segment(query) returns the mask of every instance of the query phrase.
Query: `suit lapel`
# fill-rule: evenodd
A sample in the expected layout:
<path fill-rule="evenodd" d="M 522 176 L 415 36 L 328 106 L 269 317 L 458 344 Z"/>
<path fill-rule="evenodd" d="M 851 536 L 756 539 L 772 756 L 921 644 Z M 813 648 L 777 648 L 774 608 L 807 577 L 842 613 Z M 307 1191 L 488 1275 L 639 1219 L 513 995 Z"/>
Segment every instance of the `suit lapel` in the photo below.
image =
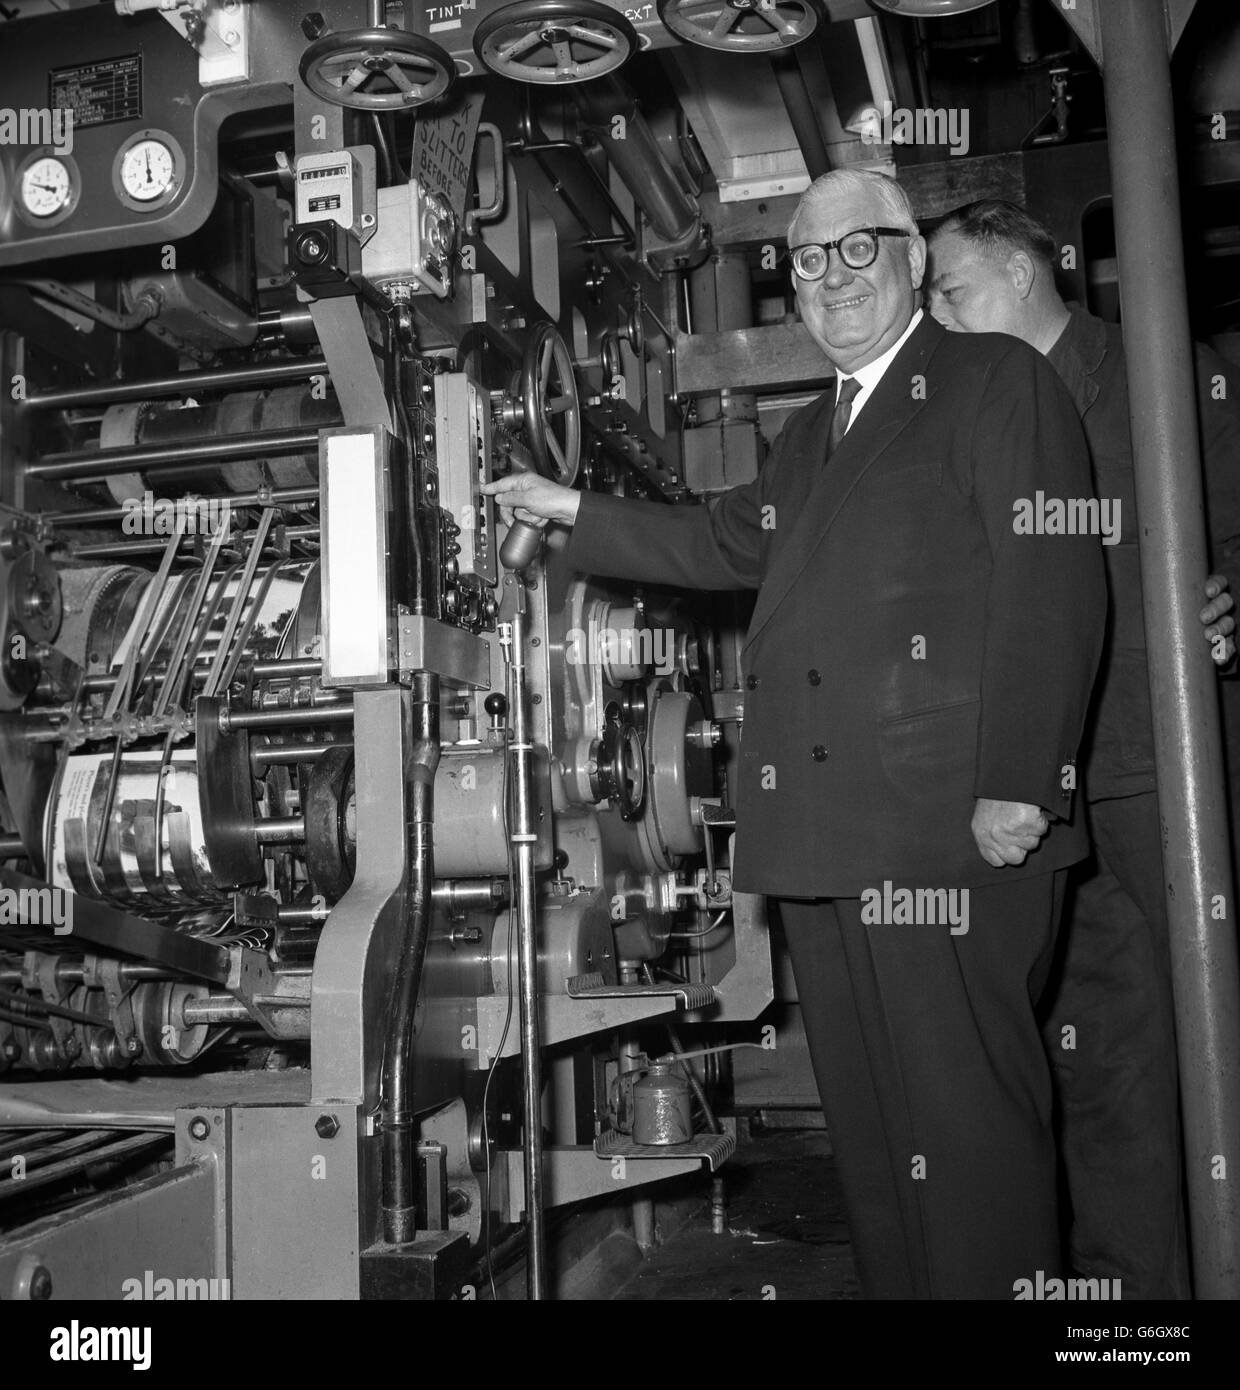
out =
<path fill-rule="evenodd" d="M 789 533 L 775 546 L 774 557 L 757 597 L 747 640 L 747 647 L 772 617 L 818 549 L 849 495 L 870 467 L 916 415 L 932 392 L 927 371 L 929 362 L 945 331 L 927 313 L 890 365 L 832 457 L 822 464 L 832 412 L 827 410 L 820 426 L 813 420 L 801 468 L 802 488 L 793 496 L 797 515 Z M 913 392 L 913 377 L 926 376 L 924 392 Z"/>

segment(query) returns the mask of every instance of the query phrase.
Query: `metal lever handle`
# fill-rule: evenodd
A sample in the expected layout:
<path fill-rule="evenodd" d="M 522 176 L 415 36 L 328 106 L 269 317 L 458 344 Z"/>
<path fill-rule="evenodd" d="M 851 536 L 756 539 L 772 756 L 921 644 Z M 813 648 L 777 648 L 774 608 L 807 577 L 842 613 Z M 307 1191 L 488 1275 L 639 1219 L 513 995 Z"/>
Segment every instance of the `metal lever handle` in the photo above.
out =
<path fill-rule="evenodd" d="M 506 198 L 506 173 L 504 137 L 498 126 L 488 122 L 481 122 L 478 127 L 477 138 L 490 137 L 493 147 L 494 196 L 490 204 L 465 213 L 464 228 L 466 235 L 473 236 L 480 225 L 498 220 L 503 214 Z"/>
<path fill-rule="evenodd" d="M 538 554 L 542 539 L 542 530 L 528 522 L 517 520 L 509 529 L 500 550 L 499 557 L 504 568 L 514 572 L 521 572 L 531 564 Z"/>

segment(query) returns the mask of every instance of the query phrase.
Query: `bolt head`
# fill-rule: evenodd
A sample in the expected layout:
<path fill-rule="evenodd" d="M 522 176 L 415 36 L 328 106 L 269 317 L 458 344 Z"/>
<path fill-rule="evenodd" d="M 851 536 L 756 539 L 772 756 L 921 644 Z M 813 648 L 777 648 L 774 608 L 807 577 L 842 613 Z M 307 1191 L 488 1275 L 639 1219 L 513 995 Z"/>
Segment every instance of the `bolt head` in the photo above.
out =
<path fill-rule="evenodd" d="M 341 1128 L 337 1116 L 330 1114 L 322 1114 L 316 1119 L 315 1130 L 319 1137 L 326 1139 L 334 1138 Z"/>
<path fill-rule="evenodd" d="M 205 1116 L 196 1116 L 191 1119 L 188 1128 L 190 1137 L 199 1141 L 205 1140 L 210 1135 L 210 1122 Z"/>

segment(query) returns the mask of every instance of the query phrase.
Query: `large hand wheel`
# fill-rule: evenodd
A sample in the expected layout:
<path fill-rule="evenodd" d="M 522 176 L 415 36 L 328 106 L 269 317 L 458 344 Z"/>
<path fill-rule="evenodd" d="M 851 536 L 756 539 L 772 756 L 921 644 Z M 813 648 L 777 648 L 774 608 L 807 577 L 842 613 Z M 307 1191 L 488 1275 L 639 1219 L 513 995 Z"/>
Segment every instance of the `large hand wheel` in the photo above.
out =
<path fill-rule="evenodd" d="M 619 68 L 640 46 L 635 29 L 621 12 L 594 0 L 520 0 L 488 15 L 475 29 L 474 46 L 481 62 L 494 73 L 522 82 L 537 84 L 572 84 L 591 80 Z"/>
<path fill-rule="evenodd" d="M 397 30 L 378 28 L 329 34 L 313 42 L 303 55 L 298 68 L 303 82 L 316 95 L 330 103 L 354 109 L 379 112 L 407 110 L 439 99 L 450 89 L 456 78 L 456 66 L 447 52 L 428 38 Z"/>
<path fill-rule="evenodd" d="M 658 13 L 665 27 L 678 37 L 694 45 L 729 52 L 771 51 L 791 47 L 809 38 L 823 21 L 820 0 L 658 0 Z"/>
<path fill-rule="evenodd" d="M 567 346 L 552 324 L 542 321 L 535 326 L 526 348 L 520 380 L 522 419 L 524 433 L 539 474 L 565 486 L 571 486 L 576 479 L 580 464 L 581 448 L 580 406 L 572 361 Z"/>
<path fill-rule="evenodd" d="M 535 326 L 528 342 L 515 393 L 519 398 L 515 413 L 539 475 L 569 487 L 577 478 L 581 456 L 580 406 L 570 351 L 552 324 L 544 321 Z M 520 519 L 512 524 L 500 550 L 500 561 L 508 570 L 523 571 L 537 554 L 541 544 L 541 529 Z"/>

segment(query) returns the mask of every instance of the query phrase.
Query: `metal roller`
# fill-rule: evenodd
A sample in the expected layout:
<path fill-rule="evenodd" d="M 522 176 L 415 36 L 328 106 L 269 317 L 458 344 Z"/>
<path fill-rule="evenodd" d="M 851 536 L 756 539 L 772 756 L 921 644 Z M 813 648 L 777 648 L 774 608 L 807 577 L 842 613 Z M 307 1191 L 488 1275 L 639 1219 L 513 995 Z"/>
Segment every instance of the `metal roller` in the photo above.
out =
<path fill-rule="evenodd" d="M 331 390 L 321 393 L 315 386 L 295 385 L 230 394 L 207 404 L 155 401 L 113 405 L 105 412 L 101 426 L 101 448 L 114 449 L 166 445 L 197 440 L 322 428 L 340 423 L 340 408 Z M 231 461 L 204 461 L 199 472 L 177 476 L 175 492 L 193 489 L 205 492 L 244 493 L 264 486 L 293 487 L 317 485 L 318 478 L 317 449 Z M 159 466 L 123 474 L 107 478 L 108 489 L 117 503 L 140 498 L 146 490 L 159 491 Z"/>

